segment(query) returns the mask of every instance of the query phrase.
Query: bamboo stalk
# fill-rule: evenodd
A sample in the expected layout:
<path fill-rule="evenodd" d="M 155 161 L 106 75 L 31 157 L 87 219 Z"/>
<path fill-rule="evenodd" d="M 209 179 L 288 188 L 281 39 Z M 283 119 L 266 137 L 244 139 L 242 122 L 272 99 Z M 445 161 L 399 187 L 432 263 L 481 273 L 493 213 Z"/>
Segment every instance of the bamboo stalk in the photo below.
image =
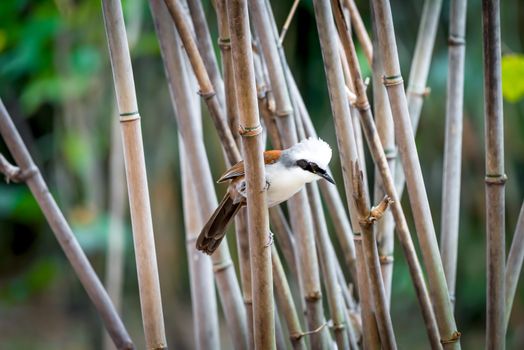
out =
<path fill-rule="evenodd" d="M 223 106 L 225 100 L 224 81 L 222 80 L 215 55 L 209 30 L 201 0 L 187 0 L 187 3 L 192 20 L 195 33 L 196 43 L 206 69 L 209 75 L 209 78 L 220 102 Z"/>
<path fill-rule="evenodd" d="M 196 349 L 219 349 L 220 343 L 217 312 L 217 307 L 211 259 L 207 256 L 198 252 L 195 248 L 195 241 L 204 223 L 200 213 L 198 202 L 198 191 L 192 177 L 187 156 L 181 136 L 179 139 L 179 150 L 182 180 L 183 212 L 186 237 L 186 247 L 190 276 L 193 323 Z"/>
<path fill-rule="evenodd" d="M 360 231 L 354 233 L 354 240 L 356 252 L 356 257 L 358 262 L 357 267 L 358 286 L 360 298 L 360 308 L 362 324 L 362 333 L 363 337 L 362 342 L 362 349 L 371 349 L 373 350 L 381 348 L 380 338 L 374 312 L 372 297 L 370 293 L 369 279 L 366 270 L 366 261 L 364 252 L 362 246 L 362 236 Z"/>
<path fill-rule="evenodd" d="M 373 120 L 370 107 L 365 91 L 366 88 L 361 75 L 357 56 L 353 41 L 345 25 L 342 12 L 336 1 L 332 1 L 335 8 L 335 19 L 337 23 L 346 54 L 353 79 L 353 83 L 357 96 L 357 100 L 355 104 L 359 111 L 361 120 L 369 147 L 376 165 L 378 169 L 386 192 L 392 201 L 391 207 L 395 221 L 397 225 L 397 231 L 399 239 L 407 259 L 410 272 L 415 288 L 432 348 L 436 349 L 440 348 L 438 332 L 435 317 L 431 305 L 428 292 L 425 285 L 423 275 L 408 228 L 406 219 L 396 192 L 393 180 L 385 153 Z"/>
<path fill-rule="evenodd" d="M 294 0 L 293 4 L 282 28 L 281 33 L 278 40 L 278 46 L 282 46 L 283 42 L 288 30 L 292 20 L 294 16 L 300 0 Z"/>
<path fill-rule="evenodd" d="M 504 295 L 505 245 L 505 185 L 506 177 L 504 167 L 504 148 L 503 111 L 501 73 L 500 10 L 498 0 L 483 0 L 482 5 L 483 20 L 484 90 L 485 111 L 486 167 L 485 187 L 486 195 L 487 267 L 487 299 L 486 349 L 505 349 L 505 308 Z"/>
<path fill-rule="evenodd" d="M 278 306 L 283 316 L 289 332 L 289 336 L 293 349 L 306 349 L 306 344 L 303 332 L 302 331 L 298 315 L 294 303 L 290 288 L 279 256 L 275 246 L 273 244 L 272 249 L 272 265 L 274 280 L 274 284 L 275 298 Z"/>
<path fill-rule="evenodd" d="M 508 324 L 511 314 L 512 307 L 522 266 L 524 259 L 524 202 L 523 202 L 513 237 L 505 271 L 505 326 L 507 331 Z"/>
<path fill-rule="evenodd" d="M 163 349 L 167 347 L 162 309 L 160 289 L 150 205 L 139 115 L 135 92 L 132 70 L 120 0 L 103 0 L 103 11 L 112 67 L 123 138 L 125 163 L 134 241 L 143 323 L 147 347 L 151 349 Z"/>
<path fill-rule="evenodd" d="M 382 83 L 383 70 L 382 55 L 378 49 L 378 43 L 376 37 L 376 21 L 372 17 L 373 37 L 373 48 L 374 52 L 372 64 L 372 79 L 373 91 L 374 113 L 377 132 L 383 148 L 391 175 L 394 177 L 396 154 L 397 154 L 394 136 L 394 126 L 386 90 Z M 392 210 L 386 212 L 383 218 L 378 222 L 376 227 L 377 231 L 378 246 L 380 257 L 381 269 L 388 305 L 391 301 L 391 293 L 394 259 L 393 255 L 394 251 L 394 233 L 395 225 Z M 374 202 L 378 202 L 386 193 L 381 176 L 375 176 L 374 191 Z M 375 166 L 375 174 L 380 172 L 378 166 Z"/>
<path fill-rule="evenodd" d="M 374 303 L 379 334 L 383 349 L 396 349 L 397 347 L 392 324 L 388 308 L 382 279 L 380 275 L 380 266 L 374 228 L 374 222 L 380 219 L 392 200 L 386 196 L 377 206 L 370 209 L 369 202 L 364 193 L 364 189 L 363 174 L 360 170 L 358 162 L 350 164 L 352 168 L 353 190 L 353 198 L 355 201 L 359 216 L 359 222 L 362 232 L 362 239 L 369 279 L 369 284 L 371 293 Z"/>
<path fill-rule="evenodd" d="M 447 100 L 446 109 L 446 134 L 445 138 L 443 183 L 442 192 L 441 242 L 440 249 L 450 297 L 453 305 L 455 302 L 456 268 L 457 262 L 459 223 L 461 176 L 461 162 L 463 119 L 463 97 L 465 52 L 466 0 L 456 0 L 451 3 L 450 14 L 450 23 L 448 43 L 448 59 L 449 63 L 448 68 Z"/>
<path fill-rule="evenodd" d="M 125 252 L 126 241 L 124 219 L 126 212 L 126 198 L 125 173 L 122 144 L 118 122 L 115 118 L 111 123 L 111 142 L 109 178 L 110 176 L 109 199 L 109 217 L 108 240 L 106 256 L 105 279 L 105 283 L 108 294 L 113 302 L 116 310 L 121 311 L 124 278 Z M 112 339 L 105 332 L 104 337 L 104 349 L 113 349 Z"/>
<path fill-rule="evenodd" d="M 349 106 L 346 95 L 341 64 L 338 52 L 339 47 L 335 28 L 332 18 L 332 12 L 329 2 L 316 0 L 313 3 L 321 47 L 332 111 L 334 120 L 338 146 L 341 160 L 341 164 L 351 164 L 358 161 L 357 148 L 355 144 L 353 126 L 350 119 Z M 362 311 L 365 344 L 374 349 L 378 347 L 378 341 L 375 331 L 376 325 L 371 315 L 372 309 L 367 295 L 369 282 L 366 270 L 361 267 L 362 263 L 357 265 L 357 273 L 360 296 L 363 304 Z M 355 240 L 359 245 L 357 251 L 357 261 L 363 262 L 363 250 L 359 240 L 361 230 L 358 224 L 358 214 L 355 206 L 355 202 L 352 198 L 353 189 L 351 175 L 347 167 L 343 167 L 343 173 L 344 183 Z M 367 189 L 363 187 L 363 195 L 367 197 Z"/>
<path fill-rule="evenodd" d="M 305 299 L 307 324 L 310 330 L 320 329 L 320 331 L 311 334 L 311 347 L 318 349 L 325 346 L 328 333 L 325 328 L 320 328 L 325 322 L 322 299 L 314 234 L 312 228 L 311 211 L 305 191 L 302 190 L 287 202 L 293 231 L 301 234 L 297 247 L 298 251 L 296 255 L 298 259 L 297 264 L 303 267 L 301 278 L 302 295 Z M 278 129 L 281 135 L 281 143 L 284 148 L 290 147 L 297 143 L 297 138 L 290 95 L 286 83 L 283 67 L 284 57 L 283 52 L 279 53 L 277 45 L 277 34 L 271 22 L 270 9 L 265 0 L 250 0 L 250 6 L 254 26 L 261 44 L 262 54 L 267 67 L 268 75 L 275 101 L 275 113 Z"/>
<path fill-rule="evenodd" d="M 417 36 L 417 40 L 411 66 L 407 91 L 406 90 L 408 108 L 413 132 L 415 135 L 419 122 L 424 99 L 428 95 L 430 91 L 426 86 L 437 29 L 439 17 L 442 5 L 442 0 L 426 0 L 424 4 L 419 30 Z M 399 196 L 402 197 L 405 181 L 404 171 L 401 163 L 396 161 L 395 180 Z"/>
<path fill-rule="evenodd" d="M 348 339 L 348 333 L 346 327 L 351 327 L 351 325 L 346 323 L 343 311 L 345 307 L 343 303 L 342 293 L 341 289 L 338 285 L 335 264 L 336 257 L 333 250 L 329 248 L 330 240 L 325 219 L 324 213 L 321 206 L 319 190 L 317 184 L 309 184 L 307 190 L 312 210 L 313 220 L 315 228 L 316 240 L 319 257 L 319 261 L 323 272 L 324 283 L 328 297 L 327 297 L 331 318 L 333 322 L 333 329 L 338 349 L 348 349 L 351 341 L 351 348 L 357 348 L 356 339 Z"/>
<path fill-rule="evenodd" d="M 351 18 L 351 25 L 363 50 L 365 56 L 367 60 L 368 64 L 372 65 L 374 49 L 370 38 L 354 0 L 343 0 L 343 4 L 349 11 Z"/>
<path fill-rule="evenodd" d="M 445 348 L 460 348 L 459 338 L 460 334 L 457 330 L 448 293 L 437 243 L 429 205 L 413 133 L 410 123 L 408 107 L 402 80 L 396 47 L 395 35 L 389 3 L 384 0 L 373 0 L 373 8 L 377 22 L 377 35 L 381 51 L 384 55 L 384 83 L 386 87 L 395 124 L 395 134 L 406 176 L 409 196 L 419 240 L 428 276 L 430 293 L 442 343 Z"/>
<path fill-rule="evenodd" d="M 349 270 L 354 283 L 357 284 L 356 260 L 356 256 L 352 229 L 341 198 L 337 188 L 322 181 L 319 184 L 322 195 L 326 202 L 330 214 L 332 218 L 336 234 L 343 253 L 346 265 Z M 287 68 L 292 93 L 298 107 L 298 112 L 303 122 L 305 132 L 307 137 L 318 137 L 310 117 L 303 100 L 298 90 L 295 80 L 291 77 Z"/>
<path fill-rule="evenodd" d="M 98 312 L 117 349 L 134 349 L 133 343 L 103 286 L 89 262 L 72 231 L 50 192 L 44 180 L 40 171 L 35 164 L 28 150 L 10 117 L 1 99 L 0 100 L 0 134 L 19 168 L 9 165 L 0 153 L 0 171 L 4 173 L 8 179 L 23 181 L 27 184 L 50 226 L 61 247 L 79 279 Z"/>
<path fill-rule="evenodd" d="M 217 200 L 215 195 L 212 177 L 202 136 L 197 123 L 200 117 L 191 115 L 189 108 L 183 105 L 184 101 L 183 96 L 187 96 L 191 91 L 186 85 L 182 85 L 179 76 L 179 72 L 187 70 L 185 66 L 180 66 L 182 54 L 180 42 L 175 35 L 171 23 L 167 20 L 165 8 L 161 0 L 151 0 L 151 6 L 167 77 L 173 106 L 175 107 L 178 127 L 183 140 L 191 173 L 200 175 L 193 178 L 199 194 L 199 206 L 202 218 L 209 218 L 217 206 Z M 240 289 L 232 263 L 226 239 L 222 243 L 211 257 L 219 296 L 224 312 L 229 331 L 236 349 L 245 349 L 247 345 L 247 331 L 246 318 Z"/>
<path fill-rule="evenodd" d="M 238 150 L 233 136 L 227 124 L 223 108 L 217 97 L 215 90 L 193 36 L 187 19 L 179 0 L 164 0 L 174 22 L 192 66 L 193 70 L 198 82 L 200 89 L 199 93 L 204 100 L 208 108 L 228 160 L 230 164 L 234 164 L 241 160 L 240 154 Z"/>
<path fill-rule="evenodd" d="M 232 57 L 236 63 L 234 67 L 235 84 L 237 93 L 237 101 L 243 149 L 247 188 L 247 206 L 253 294 L 253 317 L 254 339 L 255 348 L 266 349 L 275 349 L 275 322 L 272 286 L 271 251 L 267 244 L 269 233 L 268 213 L 266 203 L 264 164 L 262 153 L 263 146 L 260 134 L 262 130 L 258 113 L 258 109 L 251 43 L 251 35 L 249 26 L 247 0 L 226 0 L 231 38 Z"/>

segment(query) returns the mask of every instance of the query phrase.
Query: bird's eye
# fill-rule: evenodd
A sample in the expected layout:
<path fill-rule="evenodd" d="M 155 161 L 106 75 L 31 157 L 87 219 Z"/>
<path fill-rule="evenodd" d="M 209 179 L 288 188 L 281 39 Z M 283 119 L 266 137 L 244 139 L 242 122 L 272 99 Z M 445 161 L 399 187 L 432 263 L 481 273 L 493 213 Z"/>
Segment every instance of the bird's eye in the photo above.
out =
<path fill-rule="evenodd" d="M 305 159 L 301 159 L 296 162 L 296 164 L 297 166 L 305 170 L 308 170 L 309 164 Z"/>

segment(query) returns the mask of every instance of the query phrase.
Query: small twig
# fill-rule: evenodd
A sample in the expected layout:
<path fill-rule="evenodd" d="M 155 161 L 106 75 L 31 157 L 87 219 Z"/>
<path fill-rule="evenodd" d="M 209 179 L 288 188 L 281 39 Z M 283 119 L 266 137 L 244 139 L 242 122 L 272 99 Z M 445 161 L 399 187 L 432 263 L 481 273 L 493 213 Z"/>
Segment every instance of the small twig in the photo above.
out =
<path fill-rule="evenodd" d="M 8 183 L 11 181 L 16 182 L 20 182 L 21 169 L 17 166 L 13 165 L 0 153 L 0 172 L 4 174 L 6 183 Z"/>
<path fill-rule="evenodd" d="M 295 0 L 292 6 L 284 24 L 279 38 L 278 45 L 281 47 L 288 30 L 297 8 L 300 0 Z"/>

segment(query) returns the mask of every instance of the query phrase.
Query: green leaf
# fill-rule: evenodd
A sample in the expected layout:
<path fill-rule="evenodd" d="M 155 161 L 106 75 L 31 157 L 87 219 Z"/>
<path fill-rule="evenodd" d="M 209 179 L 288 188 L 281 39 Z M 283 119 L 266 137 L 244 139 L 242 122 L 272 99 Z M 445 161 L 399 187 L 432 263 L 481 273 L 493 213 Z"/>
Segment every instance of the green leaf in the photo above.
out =
<path fill-rule="evenodd" d="M 502 57 L 502 90 L 504 98 L 508 101 L 513 103 L 518 101 L 524 97 L 524 55 L 520 54 L 511 54 Z"/>

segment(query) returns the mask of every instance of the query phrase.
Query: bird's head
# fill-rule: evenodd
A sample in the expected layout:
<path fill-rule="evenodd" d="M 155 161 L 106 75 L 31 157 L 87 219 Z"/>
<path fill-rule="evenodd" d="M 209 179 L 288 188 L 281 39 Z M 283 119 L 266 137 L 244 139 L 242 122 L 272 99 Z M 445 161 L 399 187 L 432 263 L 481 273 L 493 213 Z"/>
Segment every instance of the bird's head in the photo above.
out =
<path fill-rule="evenodd" d="M 332 151 L 330 146 L 324 141 L 319 138 L 310 137 L 296 144 L 282 153 L 287 159 L 288 166 L 299 168 L 312 175 L 310 182 L 322 178 L 334 184 L 335 183 L 331 176 L 327 173 L 328 164 L 332 156 Z"/>

